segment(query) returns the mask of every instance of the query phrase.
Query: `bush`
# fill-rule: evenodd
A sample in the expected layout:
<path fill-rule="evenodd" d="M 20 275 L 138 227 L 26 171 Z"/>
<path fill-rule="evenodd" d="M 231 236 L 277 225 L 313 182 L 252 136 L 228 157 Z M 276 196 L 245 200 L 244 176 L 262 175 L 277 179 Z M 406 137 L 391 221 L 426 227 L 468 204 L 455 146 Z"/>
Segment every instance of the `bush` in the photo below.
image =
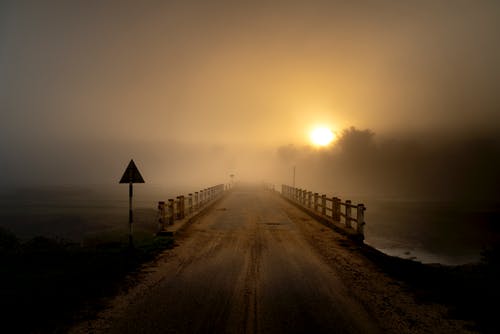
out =
<path fill-rule="evenodd" d="M 0 254 L 11 253 L 16 252 L 18 251 L 20 246 L 20 242 L 16 235 L 10 231 L 1 227 L 0 228 Z"/>

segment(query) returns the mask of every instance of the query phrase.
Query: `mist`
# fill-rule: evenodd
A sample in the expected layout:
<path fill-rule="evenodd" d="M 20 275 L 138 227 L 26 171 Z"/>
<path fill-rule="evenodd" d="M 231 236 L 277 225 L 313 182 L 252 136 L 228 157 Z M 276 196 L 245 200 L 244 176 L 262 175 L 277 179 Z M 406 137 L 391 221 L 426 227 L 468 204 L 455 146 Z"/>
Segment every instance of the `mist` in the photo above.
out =
<path fill-rule="evenodd" d="M 116 184 L 129 160 L 134 159 L 148 183 L 165 185 L 178 184 L 195 187 L 228 181 L 231 173 L 240 181 L 290 183 L 292 165 L 296 165 L 298 185 L 314 188 L 328 187 L 329 191 L 467 197 L 495 195 L 494 187 L 499 181 L 494 172 L 498 165 L 499 100 L 496 86 L 500 72 L 498 38 L 500 27 L 500 5 L 493 1 L 421 1 L 417 3 L 386 1 L 347 3 L 340 1 L 303 1 L 237 3 L 229 2 L 178 1 L 137 3 L 129 2 L 2 1 L 0 9 L 0 171 L 5 185 Z M 340 138 L 328 150 L 309 149 L 309 131 L 318 124 L 329 126 Z"/>
<path fill-rule="evenodd" d="M 367 196 L 376 196 L 380 198 L 403 198 L 425 200 L 496 200 L 500 199 L 498 190 L 499 184 L 498 171 L 500 167 L 500 137 L 496 134 L 491 133 L 450 136 L 432 133 L 408 134 L 404 136 L 379 136 L 370 129 L 360 130 L 353 127 L 343 130 L 335 144 L 325 149 L 317 149 L 310 146 L 299 147 L 292 145 L 280 147 L 277 152 L 283 167 L 288 167 L 288 184 L 292 183 L 291 170 L 294 165 L 296 169 L 296 186 L 338 195 L 345 194 Z"/>

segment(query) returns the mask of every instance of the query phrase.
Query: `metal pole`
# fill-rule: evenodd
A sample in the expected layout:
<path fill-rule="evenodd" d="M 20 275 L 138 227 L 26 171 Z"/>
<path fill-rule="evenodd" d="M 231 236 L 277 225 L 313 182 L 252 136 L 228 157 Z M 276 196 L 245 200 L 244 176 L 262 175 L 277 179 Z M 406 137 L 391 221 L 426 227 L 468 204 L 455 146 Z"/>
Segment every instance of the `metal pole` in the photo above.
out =
<path fill-rule="evenodd" d="M 133 189 L 133 184 L 131 181 L 129 184 L 129 246 L 132 247 L 133 247 L 133 235 L 132 237 L 133 231 L 133 226 L 132 228 L 133 222 L 133 209 L 132 205 Z"/>

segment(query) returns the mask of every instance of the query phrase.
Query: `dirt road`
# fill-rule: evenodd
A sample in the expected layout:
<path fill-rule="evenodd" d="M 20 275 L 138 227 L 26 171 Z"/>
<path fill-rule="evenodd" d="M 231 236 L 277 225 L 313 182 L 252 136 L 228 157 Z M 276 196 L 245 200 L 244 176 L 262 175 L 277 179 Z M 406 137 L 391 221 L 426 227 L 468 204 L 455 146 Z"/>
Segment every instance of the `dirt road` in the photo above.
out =
<path fill-rule="evenodd" d="M 72 332 L 115 333 L 345 333 L 422 332 L 434 329 L 432 321 L 441 324 L 442 332 L 460 332 L 456 326 L 443 326 L 438 309 L 423 317 L 418 314 L 429 310 L 414 309 L 422 324 L 411 324 L 412 313 L 392 314 L 390 305 L 377 304 L 377 290 L 370 291 L 370 284 L 385 284 L 393 290 L 397 288 L 382 274 L 355 257 L 355 247 L 330 230 L 323 227 L 296 208 L 274 194 L 255 189 L 242 189 L 234 191 L 183 232 L 178 239 L 178 247 L 169 251 L 154 265 L 147 268 L 141 283 L 126 294 L 116 298 L 97 320 L 77 326 Z M 363 270 L 365 280 L 375 279 L 380 281 L 353 286 L 353 280 L 348 284 L 344 283 L 355 270 Z M 347 269 L 344 263 L 350 256 L 354 256 L 353 267 Z M 337 246 L 331 249 L 326 238 L 337 238 Z M 362 303 L 360 290 L 369 297 Z M 404 299 L 403 303 L 413 303 Z"/>

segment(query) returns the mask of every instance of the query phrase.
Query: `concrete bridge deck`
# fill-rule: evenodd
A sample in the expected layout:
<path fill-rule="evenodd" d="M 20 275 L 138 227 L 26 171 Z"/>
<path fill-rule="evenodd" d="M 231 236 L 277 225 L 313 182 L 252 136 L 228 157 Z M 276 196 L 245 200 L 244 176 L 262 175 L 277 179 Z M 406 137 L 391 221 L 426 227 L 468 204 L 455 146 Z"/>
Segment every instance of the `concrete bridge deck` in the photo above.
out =
<path fill-rule="evenodd" d="M 417 305 L 407 293 L 357 253 L 355 244 L 348 239 L 321 225 L 299 209 L 273 193 L 251 188 L 234 189 L 176 236 L 177 247 L 166 252 L 157 262 L 146 269 L 140 284 L 124 295 L 118 296 L 97 320 L 77 326 L 73 332 L 114 333 L 387 333 L 461 332 L 456 324 L 442 321 L 444 310 Z"/>

